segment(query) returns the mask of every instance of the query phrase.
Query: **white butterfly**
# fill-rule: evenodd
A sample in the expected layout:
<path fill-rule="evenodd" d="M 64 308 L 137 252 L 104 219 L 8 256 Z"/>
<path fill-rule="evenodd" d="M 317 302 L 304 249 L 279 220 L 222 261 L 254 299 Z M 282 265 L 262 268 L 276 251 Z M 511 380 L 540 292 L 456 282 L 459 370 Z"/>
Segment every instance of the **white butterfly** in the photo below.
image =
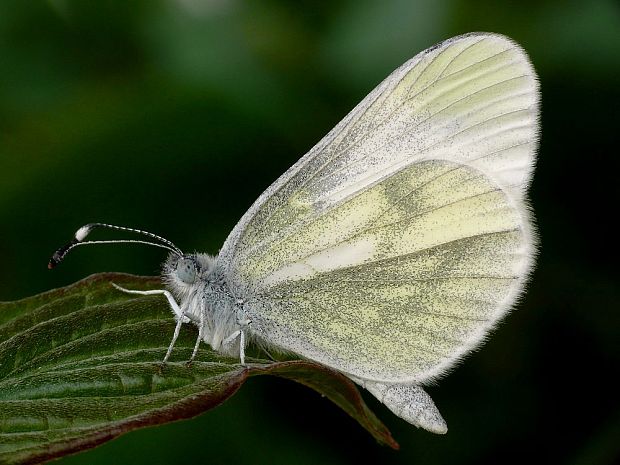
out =
<path fill-rule="evenodd" d="M 169 290 L 142 291 L 122 290 L 134 294 L 165 294 L 176 316 L 177 326 L 165 359 L 169 357 L 182 324 L 192 322 L 200 328 L 194 356 L 202 339 L 217 351 L 240 356 L 242 365 L 248 340 L 297 354 L 342 372 L 368 390 L 406 421 L 436 433 L 446 433 L 446 424 L 422 385 L 439 377 L 476 346 L 518 299 L 533 264 L 535 242 L 526 196 L 534 165 L 538 136 L 538 87 L 536 75 L 524 51 L 508 38 L 496 34 L 476 33 L 451 38 L 417 55 L 388 76 L 322 140 L 261 195 L 232 231 L 218 256 L 182 253 L 173 243 L 151 233 L 97 223 L 83 226 L 70 244 L 58 250 L 49 263 L 52 268 L 75 245 L 117 241 L 82 241 L 94 227 L 102 226 L 145 234 L 159 242 L 135 241 L 170 249 L 163 276 Z"/>

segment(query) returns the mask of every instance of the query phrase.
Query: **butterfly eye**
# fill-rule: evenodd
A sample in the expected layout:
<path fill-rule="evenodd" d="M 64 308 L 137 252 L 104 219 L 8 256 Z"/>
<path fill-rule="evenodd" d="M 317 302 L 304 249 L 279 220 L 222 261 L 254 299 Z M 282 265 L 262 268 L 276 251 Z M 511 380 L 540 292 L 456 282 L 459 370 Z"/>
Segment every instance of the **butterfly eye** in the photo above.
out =
<path fill-rule="evenodd" d="M 177 265 L 176 274 L 179 279 L 183 282 L 187 284 L 192 284 L 196 282 L 197 276 L 197 271 L 195 262 L 191 259 L 187 258 L 183 258 L 178 261 Z"/>

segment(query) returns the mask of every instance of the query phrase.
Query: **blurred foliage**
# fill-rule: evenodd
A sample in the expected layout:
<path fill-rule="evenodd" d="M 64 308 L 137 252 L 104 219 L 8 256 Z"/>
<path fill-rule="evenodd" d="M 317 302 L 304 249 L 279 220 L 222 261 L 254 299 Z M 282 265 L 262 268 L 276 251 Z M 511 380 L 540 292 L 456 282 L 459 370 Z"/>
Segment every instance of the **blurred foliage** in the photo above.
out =
<path fill-rule="evenodd" d="M 346 0 L 332 1 L 236 0 L 36 1 L 1 0 L 0 5 L 0 197 L 1 239 L 0 301 L 19 298 L 76 281 L 90 273 L 109 270 L 156 275 L 162 256 L 155 249 L 123 246 L 80 249 L 52 274 L 45 267 L 49 254 L 85 222 L 101 221 L 145 228 L 168 237 L 185 250 L 216 252 L 237 220 L 261 192 L 326 133 L 386 75 L 416 53 L 447 37 L 479 29 L 507 34 L 525 47 L 540 75 L 543 99 L 541 150 L 531 196 L 542 240 L 538 266 L 525 299 L 482 349 L 430 391 L 451 429 L 446 437 L 435 437 L 405 424 L 369 399 L 401 443 L 400 453 L 379 447 L 346 416 L 303 387 L 260 377 L 220 408 L 191 421 L 131 433 L 95 450 L 62 460 L 63 464 L 124 462 L 141 463 L 349 463 L 362 460 L 384 463 L 520 463 L 535 458 L 553 463 L 612 464 L 620 455 L 620 403 L 615 382 L 607 380 L 620 364 L 619 274 L 614 260 L 617 181 L 611 166 L 617 156 L 620 95 L 620 6 L 616 0 L 528 0 L 517 2 L 490 0 Z"/>

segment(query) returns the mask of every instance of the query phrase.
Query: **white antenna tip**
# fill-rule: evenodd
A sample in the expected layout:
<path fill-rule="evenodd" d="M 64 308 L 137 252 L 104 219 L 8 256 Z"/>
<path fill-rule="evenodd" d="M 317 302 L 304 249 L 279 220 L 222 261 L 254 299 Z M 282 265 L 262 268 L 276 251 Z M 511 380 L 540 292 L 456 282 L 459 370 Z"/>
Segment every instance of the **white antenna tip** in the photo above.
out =
<path fill-rule="evenodd" d="M 89 233 L 91 229 L 90 225 L 86 225 L 82 227 L 75 233 L 75 239 L 79 242 L 83 241 L 83 240 Z"/>

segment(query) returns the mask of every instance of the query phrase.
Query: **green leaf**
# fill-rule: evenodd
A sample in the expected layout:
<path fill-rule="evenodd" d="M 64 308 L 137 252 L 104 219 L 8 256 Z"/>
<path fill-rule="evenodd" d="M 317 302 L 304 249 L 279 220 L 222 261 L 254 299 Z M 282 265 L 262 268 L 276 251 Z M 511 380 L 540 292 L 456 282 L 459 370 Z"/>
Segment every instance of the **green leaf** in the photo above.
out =
<path fill-rule="evenodd" d="M 134 429 L 195 416 L 220 404 L 235 393 L 249 376 L 269 374 L 293 380 L 310 387 L 334 402 L 355 419 L 381 443 L 394 448 L 399 447 L 386 428 L 367 407 L 355 385 L 343 375 L 313 362 L 298 360 L 275 362 L 250 357 L 246 366 L 241 366 L 237 360 L 222 356 L 202 344 L 196 359 L 191 365 L 187 365 L 197 334 L 194 325 L 184 325 L 170 361 L 161 363 L 176 324 L 163 296 L 132 297 L 111 287 L 112 282 L 131 289 L 161 288 L 160 279 L 105 273 L 92 276 L 73 285 L 14 302 L 0 303 L 0 463 L 12 464 L 37 463 L 98 445 Z"/>

